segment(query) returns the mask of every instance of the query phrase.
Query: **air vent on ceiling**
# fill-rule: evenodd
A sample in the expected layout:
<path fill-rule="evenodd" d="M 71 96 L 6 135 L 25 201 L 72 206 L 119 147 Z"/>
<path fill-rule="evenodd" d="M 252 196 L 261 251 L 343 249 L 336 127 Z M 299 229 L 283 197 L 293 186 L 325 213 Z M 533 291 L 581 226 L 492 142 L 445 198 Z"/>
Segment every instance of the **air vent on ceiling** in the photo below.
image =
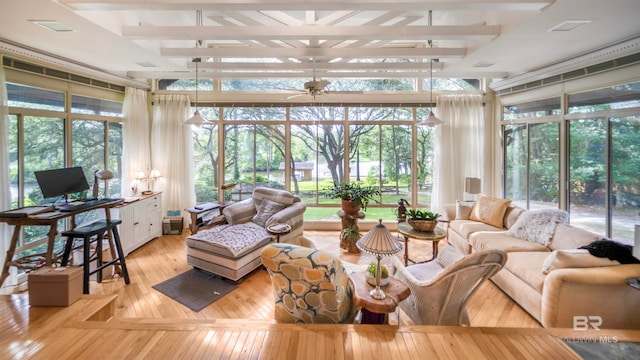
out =
<path fill-rule="evenodd" d="M 3 57 L 3 65 L 6 67 L 31 73 L 34 73 L 43 75 L 72 82 L 79 83 L 116 91 L 121 92 L 125 92 L 125 87 L 120 85 L 110 83 L 59 70 L 42 66 L 24 62 L 8 57 Z"/>
<path fill-rule="evenodd" d="M 640 53 L 637 53 L 614 60 L 608 61 L 571 71 L 561 74 L 523 84 L 500 90 L 496 92 L 498 96 L 535 88 L 559 82 L 582 77 L 602 72 L 611 70 L 640 62 Z"/>

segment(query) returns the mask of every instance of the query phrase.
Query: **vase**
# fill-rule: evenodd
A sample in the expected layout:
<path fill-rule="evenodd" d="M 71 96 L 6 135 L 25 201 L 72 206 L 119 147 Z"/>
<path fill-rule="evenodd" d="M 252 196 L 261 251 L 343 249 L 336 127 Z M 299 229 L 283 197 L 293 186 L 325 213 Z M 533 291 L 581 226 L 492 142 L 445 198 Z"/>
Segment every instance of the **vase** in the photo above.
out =
<path fill-rule="evenodd" d="M 432 232 L 437 224 L 437 220 L 408 220 L 407 223 L 415 230 L 423 232 Z"/>

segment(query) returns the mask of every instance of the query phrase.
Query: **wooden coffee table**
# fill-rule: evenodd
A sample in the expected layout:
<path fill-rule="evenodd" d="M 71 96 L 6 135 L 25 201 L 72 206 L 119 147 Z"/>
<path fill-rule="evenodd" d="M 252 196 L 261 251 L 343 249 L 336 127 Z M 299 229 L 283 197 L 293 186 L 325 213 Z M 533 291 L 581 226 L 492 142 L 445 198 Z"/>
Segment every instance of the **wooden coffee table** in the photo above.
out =
<path fill-rule="evenodd" d="M 353 292 L 353 298 L 355 305 L 362 308 L 361 324 L 388 324 L 388 314 L 396 311 L 396 306 L 410 295 L 410 289 L 402 282 L 391 276 L 388 285 L 381 287 L 385 294 L 385 299 L 381 300 L 374 299 L 369 292 L 376 287 L 367 283 L 366 278 L 366 272 L 356 272 L 349 275 L 350 284 Z"/>
<path fill-rule="evenodd" d="M 446 231 L 437 227 L 433 231 L 429 232 L 418 231 L 414 229 L 406 222 L 402 222 L 397 225 L 398 232 L 404 236 L 404 242 L 405 240 L 404 248 L 405 246 L 404 261 L 406 267 L 409 261 L 416 263 L 415 261 L 409 259 L 409 238 L 420 240 L 431 241 L 432 243 L 433 255 L 431 259 L 424 261 L 425 262 L 432 261 L 437 257 L 438 253 L 438 242 L 446 237 Z"/>

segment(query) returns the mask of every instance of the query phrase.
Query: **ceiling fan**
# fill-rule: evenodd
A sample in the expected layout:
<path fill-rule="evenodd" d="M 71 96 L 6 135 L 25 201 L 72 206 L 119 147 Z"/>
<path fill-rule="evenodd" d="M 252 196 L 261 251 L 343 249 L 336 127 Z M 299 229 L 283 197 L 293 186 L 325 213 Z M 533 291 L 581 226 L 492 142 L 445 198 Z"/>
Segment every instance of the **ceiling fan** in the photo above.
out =
<path fill-rule="evenodd" d="M 326 80 L 320 80 L 316 79 L 316 73 L 315 58 L 313 61 L 313 79 L 304 83 L 304 90 L 297 90 L 301 92 L 299 94 L 291 95 L 285 99 L 290 99 L 308 94 L 312 96 L 315 100 L 316 96 L 327 94 L 328 92 L 325 88 L 331 83 Z"/>

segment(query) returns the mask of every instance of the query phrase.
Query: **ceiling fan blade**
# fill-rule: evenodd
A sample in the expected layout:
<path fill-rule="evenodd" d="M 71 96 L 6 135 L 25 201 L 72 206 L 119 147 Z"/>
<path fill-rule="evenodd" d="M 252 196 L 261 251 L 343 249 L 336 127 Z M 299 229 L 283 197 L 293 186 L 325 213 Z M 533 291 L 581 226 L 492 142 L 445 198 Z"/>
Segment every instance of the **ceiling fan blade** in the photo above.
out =
<path fill-rule="evenodd" d="M 293 95 L 291 95 L 283 99 L 287 100 L 302 96 L 308 94 L 305 92 L 302 93 Z"/>

